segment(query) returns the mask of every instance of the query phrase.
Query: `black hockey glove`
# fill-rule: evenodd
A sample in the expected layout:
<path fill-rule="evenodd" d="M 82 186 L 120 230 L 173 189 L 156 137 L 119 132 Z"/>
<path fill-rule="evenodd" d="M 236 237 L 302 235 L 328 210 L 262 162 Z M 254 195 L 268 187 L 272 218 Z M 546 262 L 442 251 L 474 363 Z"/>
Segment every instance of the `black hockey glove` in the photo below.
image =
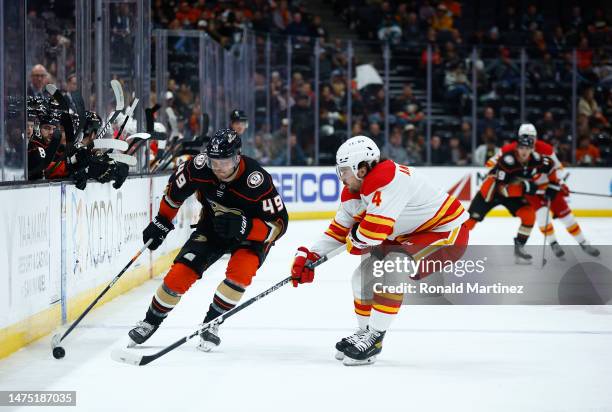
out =
<path fill-rule="evenodd" d="M 159 215 L 157 215 L 149 225 L 144 229 L 143 234 L 143 242 L 146 243 L 150 239 L 154 239 L 148 247 L 151 250 L 155 250 L 161 245 L 163 241 L 170 231 L 174 229 L 173 224 L 164 217 Z"/>
<path fill-rule="evenodd" d="M 113 177 L 114 179 L 113 188 L 118 189 L 121 187 L 127 178 L 129 173 L 129 167 L 126 163 L 117 162 L 113 169 Z"/>
<path fill-rule="evenodd" d="M 213 222 L 214 230 L 220 237 L 228 239 L 234 238 L 240 241 L 246 239 L 252 227 L 252 221 L 245 216 L 232 213 L 222 213 L 214 217 Z"/>
<path fill-rule="evenodd" d="M 561 186 L 553 184 L 549 184 L 545 192 L 545 198 L 550 201 L 554 199 L 558 192 L 562 190 Z"/>
<path fill-rule="evenodd" d="M 523 180 L 522 182 L 524 190 L 523 193 L 527 195 L 533 195 L 537 192 L 538 187 L 535 183 L 527 180 Z"/>

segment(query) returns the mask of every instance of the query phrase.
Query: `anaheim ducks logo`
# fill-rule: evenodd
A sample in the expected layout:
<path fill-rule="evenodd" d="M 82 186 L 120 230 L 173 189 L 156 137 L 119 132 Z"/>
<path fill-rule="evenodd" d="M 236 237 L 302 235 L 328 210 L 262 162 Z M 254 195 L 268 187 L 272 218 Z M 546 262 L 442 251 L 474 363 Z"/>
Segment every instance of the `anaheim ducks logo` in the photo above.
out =
<path fill-rule="evenodd" d="M 259 186 L 263 183 L 264 179 L 262 173 L 258 171 L 254 171 L 248 176 L 247 181 L 247 185 L 251 188 L 255 188 Z"/>
<path fill-rule="evenodd" d="M 243 214 L 241 210 L 239 209 L 226 207 L 216 202 L 207 199 L 212 209 L 215 216 L 217 216 L 223 214 L 229 213 L 237 215 L 241 215 Z"/>
<path fill-rule="evenodd" d="M 204 153 L 200 153 L 195 157 L 193 162 L 196 169 L 200 169 L 203 168 L 206 163 L 206 156 Z"/>

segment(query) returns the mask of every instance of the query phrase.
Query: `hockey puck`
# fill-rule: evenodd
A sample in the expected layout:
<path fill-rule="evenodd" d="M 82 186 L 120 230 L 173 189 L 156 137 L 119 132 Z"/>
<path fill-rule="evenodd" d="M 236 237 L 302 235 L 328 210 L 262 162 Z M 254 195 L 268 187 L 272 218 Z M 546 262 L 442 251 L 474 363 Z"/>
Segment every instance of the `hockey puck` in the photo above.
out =
<path fill-rule="evenodd" d="M 63 347 L 59 346 L 55 347 L 54 346 L 52 353 L 53 351 L 53 357 L 56 359 L 62 359 L 65 355 L 65 351 Z"/>

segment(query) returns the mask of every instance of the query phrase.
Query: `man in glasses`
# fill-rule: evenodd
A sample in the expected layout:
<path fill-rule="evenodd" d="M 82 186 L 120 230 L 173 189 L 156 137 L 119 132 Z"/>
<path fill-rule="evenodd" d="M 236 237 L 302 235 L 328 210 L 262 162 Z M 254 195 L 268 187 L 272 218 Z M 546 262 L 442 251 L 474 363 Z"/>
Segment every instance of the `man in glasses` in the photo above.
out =
<path fill-rule="evenodd" d="M 139 322 L 128 334 L 135 345 L 145 342 L 159 327 L 162 322 L 196 280 L 200 279 L 208 268 L 227 252 L 231 254 L 226 271 L 226 278 L 219 284 L 204 320 L 206 324 L 237 305 L 256 272 L 263 263 L 271 246 L 286 232 L 288 215 L 283 202 L 274 185 L 271 176 L 253 159 L 241 155 L 241 139 L 233 129 L 220 129 L 207 144 L 206 151 L 180 165 L 171 177 L 161 202 L 158 214 L 143 232 L 143 242 L 153 239 L 149 249 L 156 250 L 173 227 L 172 220 L 185 200 L 195 193 L 202 207 L 196 228 L 175 259 L 173 264 L 154 296 L 143 321 Z M 217 325 L 202 333 L 198 348 L 207 352 L 220 344 Z"/>

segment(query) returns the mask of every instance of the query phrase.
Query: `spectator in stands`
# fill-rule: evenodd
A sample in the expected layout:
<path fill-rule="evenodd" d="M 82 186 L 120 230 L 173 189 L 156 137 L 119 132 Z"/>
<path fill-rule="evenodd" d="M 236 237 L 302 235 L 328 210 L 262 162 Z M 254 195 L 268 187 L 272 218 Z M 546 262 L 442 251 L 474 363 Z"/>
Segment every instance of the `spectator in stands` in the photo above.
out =
<path fill-rule="evenodd" d="M 537 84 L 544 82 L 555 81 L 558 69 L 550 53 L 545 53 L 542 58 L 534 61 L 529 61 L 528 72 L 530 77 Z"/>
<path fill-rule="evenodd" d="M 576 150 L 576 162 L 581 166 L 596 166 L 600 164 L 602 160 L 601 159 L 600 150 L 596 146 L 592 144 L 591 139 L 588 135 L 586 136 L 582 136 L 579 141 L 579 145 Z"/>
<path fill-rule="evenodd" d="M 282 0 L 278 3 L 274 2 L 271 3 L 272 15 L 272 20 L 277 30 L 281 31 L 285 31 L 286 28 L 291 21 L 291 17 L 287 2 L 286 0 Z"/>
<path fill-rule="evenodd" d="M 307 164 L 307 160 L 302 149 L 298 143 L 296 134 L 292 132 L 290 136 L 289 142 L 291 150 L 289 159 L 287 159 L 287 145 L 281 145 L 280 150 L 275 159 L 272 160 L 271 165 L 276 166 L 286 165 L 288 160 L 290 165 L 294 165 L 301 166 Z"/>
<path fill-rule="evenodd" d="M 446 88 L 446 99 L 452 104 L 459 104 L 460 107 L 464 106 L 471 92 L 466 74 L 462 65 L 456 61 L 450 63 L 446 71 L 444 83 Z"/>
<path fill-rule="evenodd" d="M 448 149 L 443 143 L 441 138 L 437 135 L 433 135 L 431 138 L 431 164 L 436 165 L 445 165 L 450 163 L 450 154 Z"/>
<path fill-rule="evenodd" d="M 553 137 L 557 128 L 557 124 L 554 119 L 552 112 L 546 111 L 543 116 L 542 120 L 538 123 L 537 127 L 538 135 L 538 139 L 540 139 L 548 141 L 552 140 Z"/>
<path fill-rule="evenodd" d="M 412 124 L 408 124 L 404 127 L 405 137 L 405 145 L 408 156 L 408 163 L 414 165 L 419 164 L 423 164 L 424 138 L 422 135 L 418 135 L 415 126 Z"/>
<path fill-rule="evenodd" d="M 264 138 L 261 133 L 256 133 L 254 137 L 253 146 L 254 153 L 253 154 L 255 159 L 258 160 L 261 164 L 266 165 L 271 161 L 271 151 L 269 142 L 266 142 Z"/>
<path fill-rule="evenodd" d="M 453 29 L 453 18 L 451 14 L 443 3 L 440 3 L 437 7 L 434 15 L 432 19 L 431 27 L 437 31 L 449 31 Z"/>
<path fill-rule="evenodd" d="M 431 6 L 431 2 L 428 0 L 424 0 L 421 5 L 419 9 L 419 17 L 422 22 L 427 22 L 431 21 L 436 13 L 435 9 Z"/>
<path fill-rule="evenodd" d="M 418 46 L 422 41 L 423 36 L 421 27 L 419 23 L 417 14 L 414 12 L 412 12 L 407 15 L 406 21 L 401 25 L 402 31 L 403 41 L 406 46 L 410 48 L 414 48 Z"/>
<path fill-rule="evenodd" d="M 376 122 L 371 122 L 369 125 L 368 132 L 365 134 L 369 137 L 380 147 L 383 147 L 385 143 L 385 138 L 384 134 L 381 129 L 380 124 Z"/>
<path fill-rule="evenodd" d="M 506 7 L 505 13 L 502 13 L 502 18 L 498 20 L 498 25 L 500 29 L 504 32 L 515 32 L 519 30 L 520 26 L 520 19 L 516 11 L 516 7 L 511 4 Z"/>
<path fill-rule="evenodd" d="M 200 10 L 194 7 L 191 7 L 188 1 L 182 1 L 179 6 L 179 8 L 175 15 L 178 20 L 182 23 L 187 22 L 192 25 L 196 24 L 201 14 Z"/>
<path fill-rule="evenodd" d="M 391 101 L 391 110 L 398 119 L 398 122 L 402 124 L 409 123 L 415 124 L 423 120 L 425 116 L 420 107 L 420 103 L 414 95 L 411 85 L 407 84 L 403 87 L 402 94 Z"/>
<path fill-rule="evenodd" d="M 441 65 L 442 60 L 439 48 L 437 44 L 433 43 L 431 50 L 431 62 L 433 69 Z M 421 54 L 421 67 L 423 70 L 426 69 L 428 62 L 428 52 L 426 47 Z"/>
<path fill-rule="evenodd" d="M 544 55 L 548 53 L 546 42 L 542 31 L 538 30 L 534 30 L 531 37 L 530 42 L 527 47 L 527 54 L 530 59 L 542 59 Z"/>
<path fill-rule="evenodd" d="M 589 47 L 589 43 L 587 35 L 583 35 L 580 40 L 579 46 L 576 51 L 577 66 L 579 70 L 584 71 L 592 67 L 593 60 L 593 50 Z"/>
<path fill-rule="evenodd" d="M 299 94 L 296 98 L 296 104 L 291 111 L 291 118 L 292 132 L 295 132 L 300 147 L 309 152 L 310 152 L 314 143 L 314 113 L 310 105 L 309 98 L 307 95 Z"/>
<path fill-rule="evenodd" d="M 449 145 L 450 161 L 453 165 L 463 166 L 467 165 L 471 156 L 466 151 L 462 146 L 460 140 L 458 136 L 452 136 L 449 141 Z"/>
<path fill-rule="evenodd" d="M 30 83 L 27 90 L 28 96 L 48 97 L 49 95 L 45 89 L 45 87 L 49 81 L 49 75 L 45 67 L 41 64 L 37 64 L 32 67 L 30 75 Z"/>
<path fill-rule="evenodd" d="M 557 25 L 554 30 L 554 33 L 551 40 L 551 44 L 550 49 L 551 53 L 555 56 L 560 56 L 563 51 L 567 48 L 567 40 L 562 27 L 563 26 Z"/>
<path fill-rule="evenodd" d="M 386 15 L 384 19 L 379 29 L 378 28 L 377 36 L 380 41 L 388 43 L 392 45 L 398 45 L 402 37 L 402 30 L 396 21 L 390 15 Z"/>
<path fill-rule="evenodd" d="M 530 4 L 527 8 L 526 13 L 523 14 L 521 21 L 521 26 L 522 30 L 527 31 L 532 31 L 539 30 L 543 29 L 543 24 L 544 20 L 542 15 L 538 13 L 537 8 L 534 4 Z"/>
<path fill-rule="evenodd" d="M 78 86 L 76 74 L 70 74 L 67 79 L 65 96 L 68 101 L 69 106 L 72 111 L 76 113 L 77 109 L 74 98 L 75 94 L 78 90 Z"/>
<path fill-rule="evenodd" d="M 465 149 L 471 149 L 472 143 L 472 128 L 470 123 L 466 121 L 465 121 L 461 123 L 461 128 L 460 135 L 459 133 L 461 143 Z"/>
<path fill-rule="evenodd" d="M 382 156 L 401 164 L 408 164 L 409 161 L 407 152 L 405 148 L 402 143 L 402 135 L 401 128 L 395 127 L 392 131 L 388 142 L 383 146 L 382 151 Z"/>
<path fill-rule="evenodd" d="M 326 29 L 322 26 L 322 20 L 320 15 L 315 15 L 312 22 L 310 30 L 311 30 L 311 37 L 318 37 L 323 44 L 328 41 L 328 33 Z"/>
<path fill-rule="evenodd" d="M 603 115 L 599 105 L 595 99 L 593 86 L 589 86 L 585 88 L 582 96 L 579 100 L 578 109 L 580 131 L 583 133 L 587 132 L 590 123 L 596 121 L 608 126 L 608 120 Z"/>
<path fill-rule="evenodd" d="M 285 30 L 285 33 L 290 36 L 305 37 L 309 36 L 312 32 L 308 25 L 303 21 L 302 14 L 298 12 L 294 12 L 292 17 L 292 21 L 288 24 Z"/>
<path fill-rule="evenodd" d="M 478 134 L 482 136 L 486 128 L 490 128 L 497 134 L 501 133 L 501 125 L 499 121 L 495 116 L 495 110 L 490 106 L 485 108 L 483 118 L 478 121 L 478 129 L 477 127 Z"/>
<path fill-rule="evenodd" d="M 505 87 L 509 88 L 519 86 L 521 78 L 520 75 L 520 69 L 510 60 L 510 51 L 505 47 L 500 47 L 499 52 L 498 59 L 497 59 L 485 69 L 486 73 L 495 80 L 500 83 Z"/>
<path fill-rule="evenodd" d="M 379 123 L 377 122 L 383 123 L 385 116 L 384 110 L 385 104 L 385 93 L 383 87 L 379 87 L 374 94 L 369 95 L 366 101 L 366 110 L 368 114 L 368 122 L 372 123 L 374 122 Z"/>
<path fill-rule="evenodd" d="M 495 155 L 499 149 L 496 145 L 496 139 L 488 136 L 483 139 L 483 144 L 477 147 L 474 154 L 473 164 L 477 166 L 484 166 L 487 160 Z"/>
<path fill-rule="evenodd" d="M 487 35 L 484 39 L 484 48 L 482 51 L 482 57 L 488 59 L 494 58 L 498 53 L 499 48 L 502 44 L 500 37 L 498 28 L 494 26 L 488 31 Z"/>
<path fill-rule="evenodd" d="M 582 16 L 582 12 L 580 6 L 574 6 L 572 9 L 572 15 L 568 24 L 569 28 L 570 35 L 575 36 L 579 33 L 584 31 L 586 28 L 586 22 Z"/>

